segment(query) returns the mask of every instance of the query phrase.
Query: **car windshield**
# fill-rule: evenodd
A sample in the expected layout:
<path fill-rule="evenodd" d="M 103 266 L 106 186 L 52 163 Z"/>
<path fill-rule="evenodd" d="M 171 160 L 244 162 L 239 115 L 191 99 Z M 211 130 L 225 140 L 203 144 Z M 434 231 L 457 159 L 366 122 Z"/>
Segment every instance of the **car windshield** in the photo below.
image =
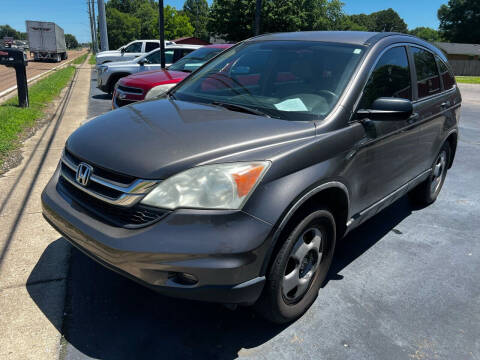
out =
<path fill-rule="evenodd" d="M 224 49 L 218 48 L 201 48 L 194 51 L 187 55 L 183 58 L 177 61 L 176 63 L 169 67 L 169 70 L 179 71 L 190 72 L 194 71 L 204 64 L 206 62 L 215 56 Z"/>
<path fill-rule="evenodd" d="M 331 111 L 350 79 L 364 52 L 363 46 L 311 41 L 259 41 L 244 43 L 225 52 L 176 87 L 172 94 L 175 99 L 223 106 L 235 111 L 253 110 L 249 112 L 287 120 L 307 120 L 322 119 Z"/>

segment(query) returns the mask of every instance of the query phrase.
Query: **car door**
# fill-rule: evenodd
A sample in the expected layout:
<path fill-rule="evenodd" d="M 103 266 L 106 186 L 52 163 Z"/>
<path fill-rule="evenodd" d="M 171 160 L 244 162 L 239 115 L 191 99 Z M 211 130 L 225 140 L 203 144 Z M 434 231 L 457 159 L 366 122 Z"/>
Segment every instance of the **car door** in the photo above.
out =
<path fill-rule="evenodd" d="M 449 91 L 444 91 L 444 87 L 452 88 L 454 83 L 451 78 L 448 83 L 446 76 L 444 85 L 439 73 L 439 69 L 434 54 L 428 50 L 419 46 L 413 45 L 410 48 L 411 58 L 415 68 L 414 80 L 417 86 L 414 86 L 415 100 L 413 103 L 414 108 L 414 112 L 418 114 L 418 120 L 412 124 L 410 131 L 413 132 L 417 142 L 415 149 L 412 153 L 415 157 L 412 164 L 415 168 L 417 173 L 429 169 L 432 165 L 441 144 L 439 143 L 442 139 L 443 127 L 449 113 L 449 108 L 454 105 L 452 97 L 453 92 Z"/>
<path fill-rule="evenodd" d="M 122 60 L 132 60 L 143 54 L 142 51 L 143 51 L 144 43 L 141 41 L 136 41 L 124 48 L 124 51 L 122 55 Z"/>
<path fill-rule="evenodd" d="M 365 118 L 359 120 L 363 127 L 365 134 L 364 138 L 355 154 L 352 165 L 346 175 L 355 185 L 354 201 L 358 210 L 366 209 L 387 197 L 411 179 L 415 173 L 412 169 L 412 153 L 416 144 L 416 140 L 408 130 L 410 120 L 386 121 Z M 362 93 L 357 109 L 369 109 L 374 101 L 381 97 L 392 97 L 412 100 L 412 75 L 406 46 L 400 45 L 388 48 L 379 56 Z"/>

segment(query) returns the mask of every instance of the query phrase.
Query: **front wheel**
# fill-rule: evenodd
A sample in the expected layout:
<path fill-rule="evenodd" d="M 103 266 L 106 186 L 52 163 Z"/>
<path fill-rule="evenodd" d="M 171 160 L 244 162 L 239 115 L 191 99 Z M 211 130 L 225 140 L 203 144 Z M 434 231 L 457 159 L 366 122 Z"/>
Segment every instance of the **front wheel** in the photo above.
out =
<path fill-rule="evenodd" d="M 284 323 L 292 321 L 301 316 L 312 304 L 316 298 L 320 287 L 326 277 L 333 258 L 336 238 L 334 217 L 326 208 L 312 212 L 302 220 L 298 224 L 290 234 L 276 256 L 268 272 L 264 291 L 256 306 L 262 316 L 275 323 Z"/>
<path fill-rule="evenodd" d="M 426 206 L 434 202 L 437 198 L 441 190 L 446 177 L 450 155 L 450 148 L 448 144 L 444 144 L 436 158 L 430 174 L 428 178 L 409 193 L 409 196 L 412 201 L 418 205 L 422 206 Z"/>

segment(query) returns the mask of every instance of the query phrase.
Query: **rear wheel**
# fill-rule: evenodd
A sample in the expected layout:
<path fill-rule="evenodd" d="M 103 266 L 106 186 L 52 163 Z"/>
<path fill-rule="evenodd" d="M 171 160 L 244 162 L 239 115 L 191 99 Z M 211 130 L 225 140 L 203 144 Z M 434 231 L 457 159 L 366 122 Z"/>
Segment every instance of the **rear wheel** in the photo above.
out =
<path fill-rule="evenodd" d="M 446 142 L 442 147 L 433 164 L 431 173 L 427 179 L 411 191 L 409 194 L 410 199 L 415 203 L 421 206 L 426 206 L 434 202 L 437 198 L 441 190 L 446 177 L 450 154 L 450 147 Z"/>
<path fill-rule="evenodd" d="M 262 316 L 275 323 L 283 323 L 295 320 L 299 317 L 309 308 L 316 298 L 320 287 L 326 277 L 332 261 L 335 245 L 335 221 L 331 212 L 325 209 L 312 212 L 302 220 L 298 224 L 290 234 L 276 256 L 268 272 L 264 291 L 256 306 Z"/>

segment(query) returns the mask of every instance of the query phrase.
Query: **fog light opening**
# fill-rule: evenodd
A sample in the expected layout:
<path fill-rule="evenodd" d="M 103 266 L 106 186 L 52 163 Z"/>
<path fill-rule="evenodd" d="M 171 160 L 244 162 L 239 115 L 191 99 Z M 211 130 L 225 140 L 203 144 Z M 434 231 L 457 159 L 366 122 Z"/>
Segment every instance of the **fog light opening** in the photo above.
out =
<path fill-rule="evenodd" d="M 189 286 L 191 286 L 197 284 L 198 282 L 197 278 L 193 275 L 188 273 L 177 273 L 171 272 L 169 277 L 171 281 L 172 281 L 180 285 Z"/>

